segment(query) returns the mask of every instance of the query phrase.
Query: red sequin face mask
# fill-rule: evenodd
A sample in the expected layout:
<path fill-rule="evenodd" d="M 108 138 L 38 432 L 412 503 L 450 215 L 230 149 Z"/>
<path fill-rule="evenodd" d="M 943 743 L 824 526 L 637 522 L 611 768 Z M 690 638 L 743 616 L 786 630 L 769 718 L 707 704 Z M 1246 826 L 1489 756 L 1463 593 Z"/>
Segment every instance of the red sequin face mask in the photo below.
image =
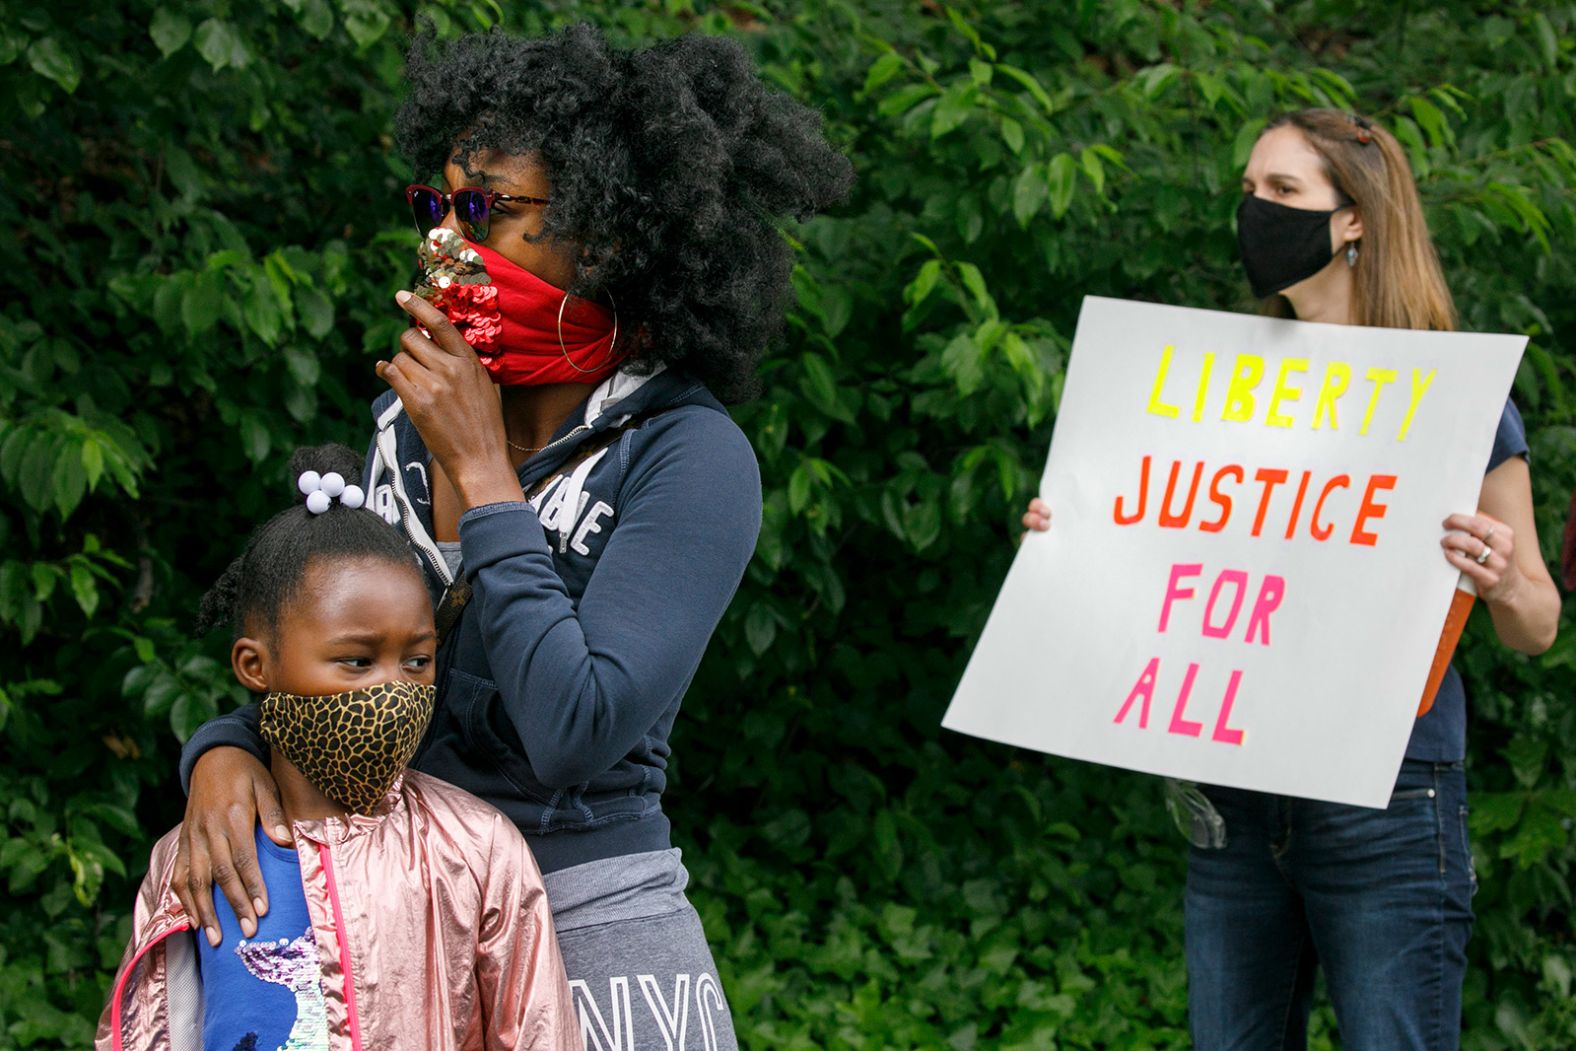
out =
<path fill-rule="evenodd" d="M 452 230 L 439 225 L 424 238 L 419 253 L 421 277 L 414 292 L 444 311 L 498 385 L 536 385 L 562 383 L 599 383 L 615 371 L 619 362 L 615 352 L 616 320 L 613 311 L 559 289 L 483 245 L 468 241 Z"/>

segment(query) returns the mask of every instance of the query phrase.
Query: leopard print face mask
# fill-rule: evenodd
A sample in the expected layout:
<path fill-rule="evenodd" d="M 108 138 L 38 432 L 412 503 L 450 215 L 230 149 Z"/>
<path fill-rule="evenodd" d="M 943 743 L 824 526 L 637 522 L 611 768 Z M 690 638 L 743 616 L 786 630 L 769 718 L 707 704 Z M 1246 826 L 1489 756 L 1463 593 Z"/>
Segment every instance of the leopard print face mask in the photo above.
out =
<path fill-rule="evenodd" d="M 327 696 L 301 696 L 277 692 L 266 695 L 260 703 L 260 735 L 330 800 L 356 813 L 367 814 L 383 799 L 413 755 L 426 730 L 434 706 L 435 687 L 406 681 L 399 681 Z"/>

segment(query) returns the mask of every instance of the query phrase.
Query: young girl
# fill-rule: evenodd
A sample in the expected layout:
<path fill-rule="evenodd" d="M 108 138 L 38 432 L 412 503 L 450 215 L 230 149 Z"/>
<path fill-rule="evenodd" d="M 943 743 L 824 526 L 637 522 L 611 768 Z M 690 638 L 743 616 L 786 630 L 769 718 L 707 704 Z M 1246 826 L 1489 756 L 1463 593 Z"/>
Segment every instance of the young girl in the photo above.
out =
<path fill-rule="evenodd" d="M 1190 1024 L 1197 1048 L 1304 1048 L 1315 968 L 1322 963 L 1345 1047 L 1357 1049 L 1457 1048 L 1474 879 L 1466 826 L 1464 686 L 1452 666 L 1429 712 L 1417 720 L 1388 809 L 1376 810 L 1211 786 L 1203 793 L 1224 821 L 1225 846 L 1195 846 L 1190 855 L 1185 907 Z M 1237 230 L 1247 277 L 1269 312 L 1311 321 L 1447 331 L 1457 326 L 1453 302 L 1440 270 L 1405 154 L 1391 135 L 1364 118 L 1333 110 L 1308 110 L 1273 121 L 1259 137 L 1243 175 Z M 1525 434 L 1517 409 L 1506 403 L 1476 510 L 1447 517 L 1440 542 L 1444 559 L 1474 582 L 1503 645 L 1538 655 L 1553 644 L 1560 601 L 1540 552 L 1534 524 Z M 1037 499 L 1023 518 L 1027 528 L 1048 529 L 1051 511 Z"/>
<path fill-rule="evenodd" d="M 259 922 L 238 922 L 221 894 L 215 898 L 216 922 L 197 934 L 171 886 L 179 829 L 159 840 L 137 900 L 133 934 L 100 1024 L 97 1047 L 262 1051 L 276 1048 L 579 1049 L 562 965 L 540 875 L 522 836 L 508 819 L 487 804 L 436 779 L 404 769 L 431 718 L 436 637 L 428 593 L 412 553 L 395 529 L 361 506 L 358 457 L 342 446 L 299 452 L 291 466 L 303 499 L 262 526 L 204 602 L 199 627 L 233 623 L 232 667 L 238 680 L 261 698 L 259 732 L 266 741 L 288 828 L 273 830 L 292 847 L 280 847 L 259 829 L 253 835 L 256 863 L 268 874 L 273 906 Z"/>

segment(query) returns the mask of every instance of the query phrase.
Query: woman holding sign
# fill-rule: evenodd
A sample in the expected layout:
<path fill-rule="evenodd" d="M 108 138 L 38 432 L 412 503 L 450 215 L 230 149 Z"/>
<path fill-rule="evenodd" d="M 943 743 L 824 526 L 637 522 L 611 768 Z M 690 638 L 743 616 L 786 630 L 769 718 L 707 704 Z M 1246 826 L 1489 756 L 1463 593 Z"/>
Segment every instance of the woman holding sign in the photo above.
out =
<path fill-rule="evenodd" d="M 1190 857 L 1185 911 L 1191 1035 L 1200 1048 L 1304 1048 L 1315 968 L 1322 962 L 1344 1044 L 1354 1049 L 1456 1048 L 1474 879 L 1467 835 L 1465 779 L 1465 690 L 1459 673 L 1451 666 L 1429 711 L 1417 719 L 1388 809 L 1376 810 L 1212 786 L 1195 798 L 1204 815 Z M 1454 330 L 1457 320 L 1405 155 L 1393 136 L 1364 118 L 1328 109 L 1297 112 L 1274 121 L 1261 133 L 1243 173 L 1237 232 L 1245 271 L 1268 312 L 1309 321 L 1428 330 Z M 1560 600 L 1541 556 L 1535 531 L 1524 428 L 1514 405 L 1506 402 L 1475 513 L 1452 514 L 1442 524 L 1441 555 L 1477 588 L 1503 645 L 1531 655 L 1547 650 L 1555 637 Z M 1049 529 L 1050 509 L 1035 499 L 1023 519 L 1027 529 Z"/>

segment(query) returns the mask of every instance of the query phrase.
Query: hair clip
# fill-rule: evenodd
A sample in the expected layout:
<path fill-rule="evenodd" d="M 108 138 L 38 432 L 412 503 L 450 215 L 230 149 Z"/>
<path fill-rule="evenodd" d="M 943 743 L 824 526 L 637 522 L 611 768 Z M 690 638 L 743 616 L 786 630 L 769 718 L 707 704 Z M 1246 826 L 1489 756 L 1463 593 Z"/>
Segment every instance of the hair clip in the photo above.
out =
<path fill-rule="evenodd" d="M 316 515 L 329 511 L 333 499 L 337 498 L 342 506 L 352 509 L 361 508 L 365 502 L 365 492 L 357 485 L 347 485 L 343 477 L 335 471 L 320 475 L 317 471 L 307 470 L 298 477 L 298 489 L 306 498 L 306 506 L 310 513 Z"/>

